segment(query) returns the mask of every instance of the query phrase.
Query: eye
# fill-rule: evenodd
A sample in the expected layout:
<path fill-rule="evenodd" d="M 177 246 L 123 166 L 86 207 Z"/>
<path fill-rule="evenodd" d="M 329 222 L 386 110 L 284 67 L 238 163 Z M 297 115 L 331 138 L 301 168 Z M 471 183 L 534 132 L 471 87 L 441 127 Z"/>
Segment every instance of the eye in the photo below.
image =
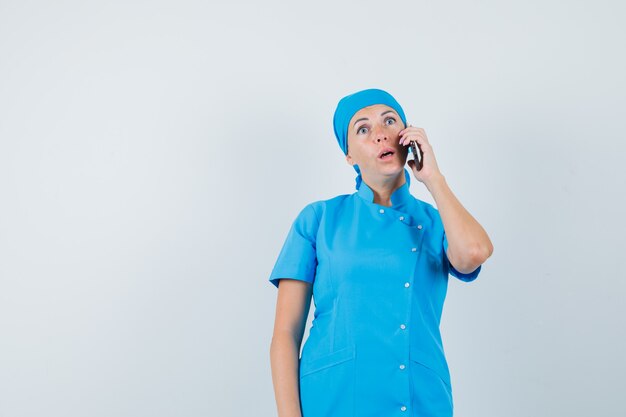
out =
<path fill-rule="evenodd" d="M 384 121 L 386 122 L 390 120 L 394 122 L 390 124 L 394 124 L 396 122 L 395 118 L 391 117 L 388 118 Z"/>
<path fill-rule="evenodd" d="M 358 134 L 360 133 L 362 129 L 368 129 L 364 126 L 362 126 L 357 130 L 357 134 Z"/>

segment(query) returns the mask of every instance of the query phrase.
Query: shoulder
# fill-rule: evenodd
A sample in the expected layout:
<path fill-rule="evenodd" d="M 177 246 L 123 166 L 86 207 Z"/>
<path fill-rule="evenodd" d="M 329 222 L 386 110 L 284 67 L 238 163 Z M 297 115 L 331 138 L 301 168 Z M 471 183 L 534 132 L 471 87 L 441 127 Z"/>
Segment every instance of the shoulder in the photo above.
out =
<path fill-rule="evenodd" d="M 318 220 L 322 218 L 326 212 L 331 211 L 342 205 L 347 199 L 352 198 L 352 194 L 342 194 L 326 199 L 316 200 L 307 204 L 301 209 L 300 214 L 303 215 L 310 215 L 313 213 L 317 216 Z"/>
<path fill-rule="evenodd" d="M 427 202 L 414 197 L 416 205 L 421 213 L 434 222 L 441 222 L 441 218 L 438 209 L 431 204 Z"/>
<path fill-rule="evenodd" d="M 311 241 L 314 241 L 320 226 L 326 222 L 328 218 L 328 213 L 336 212 L 336 207 L 351 195 L 340 195 L 335 197 L 327 199 L 313 201 L 303 206 L 299 211 L 292 222 L 290 234 L 293 234 L 305 237 Z"/>

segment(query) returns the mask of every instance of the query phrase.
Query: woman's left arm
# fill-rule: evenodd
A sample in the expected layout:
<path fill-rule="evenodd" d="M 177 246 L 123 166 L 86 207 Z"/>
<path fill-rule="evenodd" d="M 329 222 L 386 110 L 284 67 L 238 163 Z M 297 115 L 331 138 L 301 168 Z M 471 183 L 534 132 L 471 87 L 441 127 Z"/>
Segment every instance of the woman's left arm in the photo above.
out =
<path fill-rule="evenodd" d="M 400 132 L 400 144 L 407 146 L 412 139 L 419 144 L 422 154 L 422 167 L 418 172 L 413 159 L 407 162 L 417 179 L 425 185 L 433 196 L 443 224 L 448 244 L 447 257 L 456 270 L 462 273 L 471 273 L 479 266 L 493 253 L 493 245 L 484 229 L 462 205 L 450 189 L 443 175 L 439 170 L 433 150 L 423 128 L 416 127 L 409 125 Z"/>
<path fill-rule="evenodd" d="M 480 266 L 493 252 L 493 246 L 485 230 L 462 205 L 449 187 L 444 176 L 440 174 L 429 179 L 425 184 L 432 194 L 441 217 L 448 243 L 447 255 L 451 264 L 461 273 L 470 273 Z"/>

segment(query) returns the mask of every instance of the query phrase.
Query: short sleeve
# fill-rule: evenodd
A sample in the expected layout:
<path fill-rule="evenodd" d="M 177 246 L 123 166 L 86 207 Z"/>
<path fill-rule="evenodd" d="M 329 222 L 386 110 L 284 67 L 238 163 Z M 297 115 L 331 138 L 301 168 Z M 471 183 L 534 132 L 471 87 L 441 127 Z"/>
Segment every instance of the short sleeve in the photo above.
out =
<path fill-rule="evenodd" d="M 448 244 L 447 237 L 444 231 L 443 246 L 444 252 L 444 256 L 449 267 L 449 273 L 454 276 L 463 281 L 468 282 L 475 280 L 478 276 L 483 265 L 479 265 L 474 271 L 466 274 L 460 272 L 453 267 L 449 260 L 447 256 L 447 252 Z"/>
<path fill-rule="evenodd" d="M 314 208 L 312 203 L 304 207 L 293 222 L 272 271 L 270 275 L 269 281 L 278 288 L 280 278 L 286 278 L 295 279 L 311 283 L 313 283 L 317 266 L 316 245 L 316 238 L 319 222 Z"/>

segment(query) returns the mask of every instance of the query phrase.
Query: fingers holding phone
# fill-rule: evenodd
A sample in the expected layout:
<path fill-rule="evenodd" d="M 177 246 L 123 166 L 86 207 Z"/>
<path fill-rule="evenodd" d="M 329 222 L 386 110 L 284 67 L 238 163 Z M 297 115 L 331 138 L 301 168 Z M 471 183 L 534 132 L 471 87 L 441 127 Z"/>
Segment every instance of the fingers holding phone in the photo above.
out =
<path fill-rule="evenodd" d="M 411 151 L 413 154 L 413 160 L 414 160 L 416 164 L 416 168 L 418 171 L 422 169 L 423 163 L 423 156 L 422 154 L 420 144 L 415 141 L 411 140 L 410 143 L 410 147 Z"/>
<path fill-rule="evenodd" d="M 408 144 L 413 155 L 413 159 L 416 165 L 416 169 L 419 171 L 423 166 L 423 153 L 420 144 L 414 139 L 410 139 Z M 412 126 L 413 125 L 409 125 L 401 131 L 400 140 L 400 144 L 406 146 L 406 142 L 409 136 L 415 133 L 413 131 L 417 129 Z"/>
<path fill-rule="evenodd" d="M 424 129 L 408 125 L 406 128 L 400 131 L 400 144 L 404 146 L 409 146 L 413 156 L 413 163 L 410 158 L 406 162 L 412 170 L 416 178 L 420 181 L 424 183 L 441 174 L 437 165 L 436 159 Z"/>

